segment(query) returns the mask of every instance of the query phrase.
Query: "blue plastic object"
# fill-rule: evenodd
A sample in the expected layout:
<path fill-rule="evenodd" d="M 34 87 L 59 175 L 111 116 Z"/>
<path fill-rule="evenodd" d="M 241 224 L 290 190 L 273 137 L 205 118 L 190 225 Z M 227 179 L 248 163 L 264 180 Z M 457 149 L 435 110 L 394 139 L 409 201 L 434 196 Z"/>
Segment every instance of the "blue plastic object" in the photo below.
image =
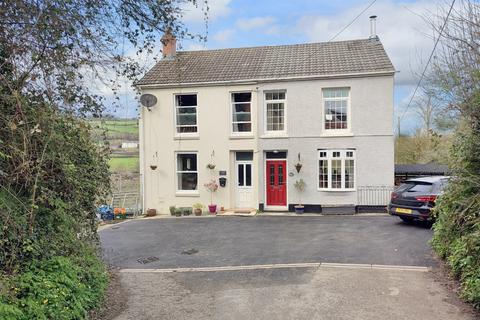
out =
<path fill-rule="evenodd" d="M 101 205 L 97 210 L 100 214 L 101 219 L 104 220 L 113 220 L 114 218 L 114 211 L 112 207 L 107 205 Z"/>

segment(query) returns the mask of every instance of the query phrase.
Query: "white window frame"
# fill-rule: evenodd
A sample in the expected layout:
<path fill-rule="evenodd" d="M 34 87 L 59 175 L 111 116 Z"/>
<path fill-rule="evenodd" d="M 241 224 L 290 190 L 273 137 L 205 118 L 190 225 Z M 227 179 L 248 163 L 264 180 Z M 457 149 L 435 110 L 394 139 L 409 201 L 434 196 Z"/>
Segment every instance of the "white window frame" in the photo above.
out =
<path fill-rule="evenodd" d="M 199 160 L 198 151 L 182 151 L 180 152 L 175 152 L 175 160 L 174 158 L 175 166 L 175 188 L 176 194 L 183 195 L 187 194 L 198 195 L 199 193 Z M 178 164 L 178 156 L 184 154 L 196 154 L 197 167 L 197 171 L 179 171 Z M 179 189 L 179 173 L 196 173 L 197 175 L 197 189 L 193 190 L 183 190 Z"/>
<path fill-rule="evenodd" d="M 317 152 L 317 189 L 320 191 L 356 191 L 357 180 L 356 178 L 357 172 L 356 149 L 318 149 Z M 332 160 L 341 160 L 341 188 L 332 188 Z M 346 160 L 354 160 L 353 188 L 345 188 L 345 166 Z M 328 168 L 327 174 L 328 176 L 328 188 L 320 188 L 320 160 L 327 160 Z M 340 152 L 340 158 L 334 158 L 333 155 L 334 152 Z M 347 152 L 353 152 L 353 157 L 347 157 Z M 320 156 L 322 152 L 326 152 L 326 157 L 322 157 Z"/>
<path fill-rule="evenodd" d="M 321 111 L 322 117 L 322 131 L 324 135 L 338 135 L 347 134 L 351 133 L 351 123 L 352 125 L 351 116 L 351 87 L 326 87 L 321 89 L 322 101 Z M 325 101 L 337 101 L 339 100 L 343 100 L 347 101 L 347 129 L 325 129 L 326 121 L 326 114 Z M 325 90 L 337 90 L 346 89 L 348 92 L 348 97 L 336 98 L 327 98 L 324 94 Z"/>
<path fill-rule="evenodd" d="M 253 92 L 251 91 L 231 91 L 230 93 L 229 91 L 230 97 L 230 131 L 232 136 L 252 136 L 254 128 L 253 127 Z M 233 118 L 234 114 L 234 108 L 235 104 L 240 104 L 243 102 L 234 102 L 233 99 L 233 95 L 237 93 L 250 93 L 251 95 L 250 106 L 250 121 L 237 121 L 235 122 Z M 250 123 L 251 125 L 251 130 L 249 131 L 234 131 L 233 126 L 234 123 Z"/>
<path fill-rule="evenodd" d="M 287 132 L 287 91 L 283 89 L 278 89 L 280 90 L 267 90 L 263 92 L 264 106 L 264 131 L 266 135 L 276 135 L 285 136 Z M 283 114 L 284 120 L 284 126 L 283 130 L 268 130 L 268 119 L 267 114 L 268 116 L 267 104 L 270 103 L 283 103 L 284 109 L 284 116 Z M 286 94 L 284 99 L 272 100 L 267 100 L 265 96 L 269 93 L 282 93 Z"/>
<path fill-rule="evenodd" d="M 198 110 L 199 100 L 199 96 L 197 92 L 187 92 L 183 93 L 174 93 L 173 96 L 173 102 L 174 110 L 173 114 L 174 128 L 174 136 L 177 137 L 198 137 L 199 135 L 199 114 Z M 181 96 L 184 95 L 196 95 L 197 99 L 197 103 L 196 106 L 192 106 L 184 107 L 185 108 L 195 108 L 196 114 L 196 125 L 197 131 L 195 132 L 185 132 L 187 133 L 178 132 L 177 128 L 180 127 L 190 127 L 187 125 L 178 125 L 177 120 L 177 110 L 180 106 L 177 106 L 177 96 Z"/>

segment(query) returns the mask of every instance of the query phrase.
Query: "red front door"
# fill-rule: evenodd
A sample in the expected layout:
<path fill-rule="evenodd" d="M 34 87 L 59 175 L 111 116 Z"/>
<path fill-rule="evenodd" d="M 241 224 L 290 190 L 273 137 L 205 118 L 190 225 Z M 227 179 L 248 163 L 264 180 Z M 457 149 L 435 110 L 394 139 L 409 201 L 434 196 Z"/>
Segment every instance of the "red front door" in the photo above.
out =
<path fill-rule="evenodd" d="M 266 163 L 266 198 L 267 196 L 266 205 L 269 206 L 287 206 L 286 187 L 286 160 L 268 160 Z"/>

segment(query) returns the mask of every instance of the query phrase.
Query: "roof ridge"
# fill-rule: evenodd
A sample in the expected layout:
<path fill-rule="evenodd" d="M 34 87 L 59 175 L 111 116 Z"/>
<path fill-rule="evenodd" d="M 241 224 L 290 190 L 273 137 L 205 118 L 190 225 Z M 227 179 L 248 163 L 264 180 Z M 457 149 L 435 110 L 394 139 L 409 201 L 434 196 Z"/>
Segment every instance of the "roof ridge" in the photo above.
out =
<path fill-rule="evenodd" d="M 247 49 L 270 48 L 290 47 L 301 46 L 315 45 L 324 44 L 333 44 L 350 42 L 358 42 L 373 41 L 381 43 L 381 41 L 377 38 L 363 38 L 359 39 L 343 40 L 337 41 L 313 42 L 299 43 L 294 44 L 272 45 L 249 46 L 243 47 L 237 47 L 223 48 L 209 49 L 191 50 L 187 50 L 177 51 L 177 55 L 179 53 L 206 52 L 221 51 L 236 50 Z"/>

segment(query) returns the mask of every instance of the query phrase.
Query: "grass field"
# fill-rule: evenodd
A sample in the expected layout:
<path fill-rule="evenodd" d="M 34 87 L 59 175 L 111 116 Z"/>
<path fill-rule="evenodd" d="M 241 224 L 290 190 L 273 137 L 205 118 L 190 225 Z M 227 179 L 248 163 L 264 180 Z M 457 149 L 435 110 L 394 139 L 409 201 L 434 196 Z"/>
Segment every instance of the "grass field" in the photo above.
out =
<path fill-rule="evenodd" d="M 109 141 L 112 152 L 109 162 L 111 177 L 112 193 L 131 192 L 139 192 L 140 188 L 139 169 L 139 158 L 138 149 L 120 149 L 121 142 L 130 141 L 139 141 L 139 128 L 137 119 L 93 119 L 89 121 L 94 130 L 94 134 L 98 140 L 102 139 L 103 130 L 105 131 L 107 140 Z"/>
<path fill-rule="evenodd" d="M 138 136 L 139 128 L 137 119 L 129 119 L 125 120 L 91 120 L 90 123 L 99 133 L 102 129 L 107 131 L 107 139 L 138 140 Z"/>
<path fill-rule="evenodd" d="M 121 157 L 117 157 L 113 155 L 109 162 L 111 172 L 125 172 L 138 173 L 139 171 L 139 160 L 138 156 Z"/>

